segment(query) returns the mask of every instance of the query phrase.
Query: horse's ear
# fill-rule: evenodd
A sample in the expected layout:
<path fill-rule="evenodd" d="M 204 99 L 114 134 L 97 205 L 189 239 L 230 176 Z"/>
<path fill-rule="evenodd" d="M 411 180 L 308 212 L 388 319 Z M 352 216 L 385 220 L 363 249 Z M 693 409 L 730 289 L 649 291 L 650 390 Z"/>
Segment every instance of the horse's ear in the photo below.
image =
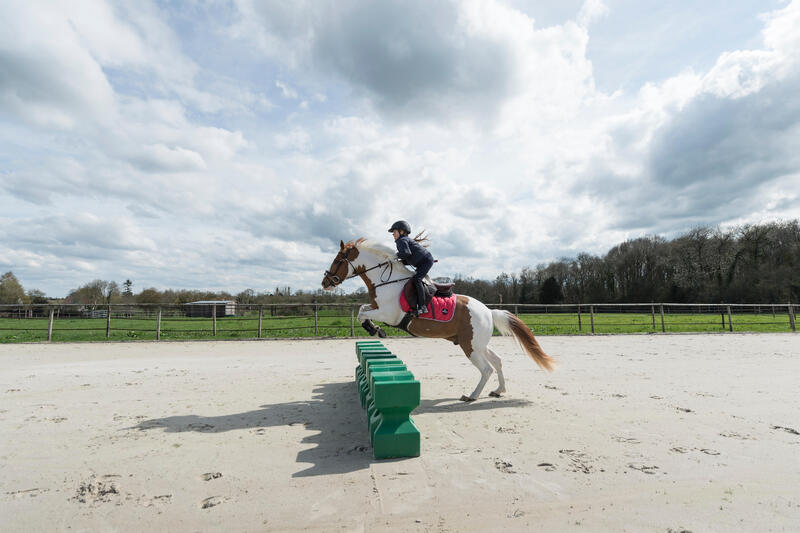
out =
<path fill-rule="evenodd" d="M 340 250 L 344 250 L 345 247 L 344 242 L 340 240 Z"/>

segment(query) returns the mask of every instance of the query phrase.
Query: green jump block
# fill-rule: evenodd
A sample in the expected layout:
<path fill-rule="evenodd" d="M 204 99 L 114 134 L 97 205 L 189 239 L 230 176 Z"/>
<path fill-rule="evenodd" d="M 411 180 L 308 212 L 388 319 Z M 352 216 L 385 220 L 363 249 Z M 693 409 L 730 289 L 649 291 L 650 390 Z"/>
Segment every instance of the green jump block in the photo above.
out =
<path fill-rule="evenodd" d="M 405 406 L 409 408 L 409 412 L 419 406 L 420 400 L 420 382 L 414 379 L 410 372 L 399 372 L 395 373 L 387 373 L 391 379 L 385 380 L 377 380 L 377 373 L 373 373 L 373 392 L 375 404 L 378 410 L 382 410 L 399 406 Z"/>
<path fill-rule="evenodd" d="M 370 381 L 370 388 L 365 399 L 368 425 L 371 441 L 375 430 L 380 422 L 381 408 L 401 408 L 408 405 L 407 414 L 411 412 L 419 403 L 419 397 L 415 400 L 403 396 L 403 391 L 407 389 L 405 385 L 409 385 L 419 393 L 419 382 L 414 380 L 413 373 L 406 371 L 379 371 L 372 374 Z M 377 386 L 385 385 L 379 393 Z M 377 396 L 381 394 L 381 399 L 380 405 Z"/>
<path fill-rule="evenodd" d="M 361 375 L 363 375 L 366 369 L 367 361 L 376 360 L 391 360 L 398 359 L 394 354 L 390 353 L 373 353 L 369 352 L 362 355 L 362 359 L 359 364 L 359 368 L 361 369 Z"/>
<path fill-rule="evenodd" d="M 356 355 L 358 356 L 359 348 L 374 347 L 384 347 L 381 341 L 373 340 L 368 341 L 357 341 L 355 344 Z"/>
<path fill-rule="evenodd" d="M 365 375 L 365 373 L 369 363 L 372 361 L 400 361 L 398 357 L 391 353 L 377 353 L 367 352 L 362 356 L 362 360 L 358 367 L 361 369 L 361 376 Z"/>
<path fill-rule="evenodd" d="M 403 361 L 395 356 L 394 358 L 371 358 L 365 360 L 364 373 L 365 377 L 368 379 L 373 369 L 378 369 L 382 367 L 396 365 L 404 365 Z"/>
<path fill-rule="evenodd" d="M 373 371 L 385 371 L 389 369 L 396 370 L 406 370 L 405 366 L 400 359 L 394 358 L 383 358 L 367 360 L 367 369 L 360 372 L 356 371 L 360 400 L 363 409 L 366 405 L 366 397 L 369 391 L 369 377 Z"/>
<path fill-rule="evenodd" d="M 362 408 L 364 407 L 363 396 L 363 392 L 365 385 L 365 369 L 368 361 L 377 360 L 381 360 L 400 361 L 397 357 L 386 350 L 385 352 L 363 352 L 360 356 L 360 364 L 355 369 L 355 377 L 356 385 L 360 392 Z"/>
<path fill-rule="evenodd" d="M 368 367 L 368 371 L 359 383 L 359 392 L 362 405 L 362 408 L 366 408 L 369 406 L 372 396 L 370 385 L 371 381 L 370 376 L 374 374 L 378 375 L 384 372 L 396 372 L 407 371 L 406 365 L 402 364 L 402 361 L 394 362 L 390 360 L 386 360 L 385 364 L 373 364 Z M 369 418 L 369 411 L 368 413 L 368 420 Z"/>
<path fill-rule="evenodd" d="M 420 384 L 408 370 L 404 363 L 387 349 L 380 340 L 365 340 L 355 342 L 356 355 L 359 363 L 354 372 L 361 403 L 367 410 L 368 429 L 375 459 L 383 459 L 399 457 L 416 457 L 420 455 L 420 432 L 409 415 L 420 403 Z"/>
<path fill-rule="evenodd" d="M 360 365 L 364 366 L 364 361 L 367 356 L 393 356 L 392 352 L 385 348 L 368 348 L 370 349 L 361 350 L 358 355 L 358 360 Z"/>
<path fill-rule="evenodd" d="M 355 348 L 356 352 L 357 356 L 361 351 L 369 349 L 385 349 L 386 347 L 380 342 L 376 341 L 376 342 L 368 344 L 357 344 Z"/>
<path fill-rule="evenodd" d="M 378 355 L 367 355 L 365 359 L 365 364 L 367 361 L 380 360 L 387 360 L 391 361 L 396 360 L 400 360 L 393 354 L 380 354 Z M 365 369 L 366 365 L 359 364 L 355 367 L 356 377 L 357 382 L 364 377 L 365 373 Z"/>
<path fill-rule="evenodd" d="M 370 422 L 370 435 L 373 448 L 373 455 L 375 459 L 382 459 L 398 457 L 416 457 L 420 455 L 420 433 L 409 414 L 419 405 L 420 397 L 420 381 L 410 381 L 402 380 L 394 381 L 388 380 L 374 382 L 374 401 L 376 409 Z"/>
<path fill-rule="evenodd" d="M 385 413 L 372 439 L 374 459 L 384 459 L 404 457 L 418 457 L 420 453 L 420 432 L 409 415 L 400 414 L 396 417 L 389 413 Z"/>
<path fill-rule="evenodd" d="M 356 346 L 373 345 L 375 344 L 382 345 L 382 341 L 378 340 L 363 340 L 361 341 L 356 341 L 355 344 Z"/>
<path fill-rule="evenodd" d="M 405 379 L 406 380 L 414 380 L 413 374 L 407 370 L 406 366 L 401 364 L 387 365 L 375 367 L 371 370 L 370 379 L 366 380 L 366 385 L 364 389 L 364 407 L 367 412 L 367 417 L 368 425 L 375 408 L 373 399 L 374 395 L 374 384 L 376 381 L 397 380 Z"/>

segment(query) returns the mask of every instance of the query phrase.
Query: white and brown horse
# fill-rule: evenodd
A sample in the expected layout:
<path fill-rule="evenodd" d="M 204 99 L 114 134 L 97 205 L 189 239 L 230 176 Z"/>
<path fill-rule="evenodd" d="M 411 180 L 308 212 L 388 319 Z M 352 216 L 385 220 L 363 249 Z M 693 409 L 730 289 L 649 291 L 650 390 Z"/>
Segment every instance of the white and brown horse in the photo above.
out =
<path fill-rule="evenodd" d="M 415 336 L 447 339 L 459 345 L 470 360 L 479 369 L 481 376 L 478 385 L 470 395 L 460 397 L 464 401 L 474 401 L 479 397 L 494 368 L 498 372 L 499 387 L 489 394 L 497 398 L 506 391 L 501 358 L 487 346 L 496 327 L 503 335 L 513 335 L 527 354 L 543 369 L 552 371 L 555 361 L 543 351 L 529 328 L 516 315 L 504 310 L 491 310 L 478 300 L 462 295 L 456 295 L 456 306 L 453 318 L 448 323 L 414 317 L 406 328 Z M 361 324 L 374 320 L 395 326 L 401 323 L 406 313 L 400 307 L 399 298 L 405 283 L 414 273 L 400 262 L 392 248 L 365 239 L 359 239 L 354 242 L 340 242 L 340 250 L 325 274 L 321 284 L 324 289 L 331 289 L 346 280 L 358 276 L 363 280 L 368 290 L 370 302 L 359 309 L 358 319 Z"/>

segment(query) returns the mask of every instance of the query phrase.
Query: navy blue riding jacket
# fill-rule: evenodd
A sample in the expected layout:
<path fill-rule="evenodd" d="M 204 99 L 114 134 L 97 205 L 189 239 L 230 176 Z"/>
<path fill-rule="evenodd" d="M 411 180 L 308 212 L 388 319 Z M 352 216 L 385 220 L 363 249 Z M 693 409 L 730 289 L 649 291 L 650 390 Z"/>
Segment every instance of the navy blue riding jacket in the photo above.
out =
<path fill-rule="evenodd" d="M 417 271 L 415 277 L 419 276 L 424 277 L 433 265 L 434 259 L 431 253 L 423 246 L 408 236 L 402 235 L 395 241 L 398 253 L 398 257 L 406 263 L 415 267 Z"/>

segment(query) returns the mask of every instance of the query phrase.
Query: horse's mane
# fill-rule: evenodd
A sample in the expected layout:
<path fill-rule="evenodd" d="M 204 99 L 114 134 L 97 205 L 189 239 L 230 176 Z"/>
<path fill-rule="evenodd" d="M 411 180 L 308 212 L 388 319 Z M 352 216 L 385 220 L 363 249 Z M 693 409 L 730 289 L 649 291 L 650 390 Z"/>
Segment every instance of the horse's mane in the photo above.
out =
<path fill-rule="evenodd" d="M 396 251 L 393 249 L 385 245 L 373 240 L 364 238 L 360 238 L 355 241 L 348 242 L 344 247 L 356 247 L 357 249 L 367 251 L 372 253 L 387 260 L 394 259 L 396 258 Z"/>

